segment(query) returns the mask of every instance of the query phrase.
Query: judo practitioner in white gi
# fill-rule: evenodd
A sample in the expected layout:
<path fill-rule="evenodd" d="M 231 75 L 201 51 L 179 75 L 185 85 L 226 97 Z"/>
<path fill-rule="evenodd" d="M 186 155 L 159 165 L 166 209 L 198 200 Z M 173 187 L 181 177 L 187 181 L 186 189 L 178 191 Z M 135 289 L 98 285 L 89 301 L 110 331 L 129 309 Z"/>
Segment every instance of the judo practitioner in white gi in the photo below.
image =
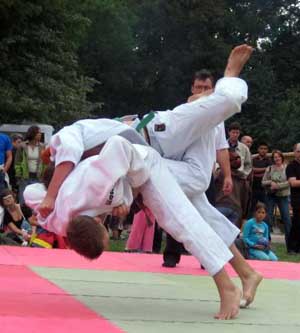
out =
<path fill-rule="evenodd" d="M 38 222 L 42 227 L 59 235 L 66 236 L 72 248 L 86 257 L 95 258 L 99 256 L 103 249 L 103 244 L 99 246 L 99 236 L 104 242 L 108 239 L 104 235 L 102 226 L 95 223 L 88 218 L 112 212 L 112 208 L 124 205 L 130 205 L 133 200 L 132 188 L 138 188 L 143 197 L 144 203 L 151 210 L 161 227 L 182 243 L 206 268 L 215 281 L 221 298 L 221 306 L 216 318 L 221 319 L 235 318 L 239 310 L 241 292 L 230 280 L 224 268 L 225 264 L 232 259 L 232 254 L 221 239 L 201 217 L 182 191 L 174 178 L 169 171 L 160 155 L 150 147 L 138 145 L 133 145 L 120 136 L 113 136 L 106 142 L 99 155 L 90 157 L 79 163 L 68 176 L 60 187 L 52 213 L 45 220 L 38 216 Z M 24 196 L 26 203 L 32 208 L 36 210 L 46 194 L 46 190 L 42 184 L 32 184 L 25 189 Z"/>
<path fill-rule="evenodd" d="M 184 161 L 167 161 L 168 166 L 180 185 L 191 199 L 204 218 L 231 249 L 234 253 L 234 257 L 231 263 L 241 278 L 243 286 L 243 296 L 248 304 L 253 300 L 256 288 L 261 279 L 260 275 L 254 272 L 246 263 L 232 244 L 239 231 L 225 218 L 209 205 L 203 193 L 207 188 L 212 169 L 211 165 L 215 158 L 215 143 L 214 136 L 215 126 L 240 110 L 241 103 L 247 98 L 247 87 L 243 80 L 236 78 L 252 52 L 248 46 L 244 45 L 236 48 L 232 51 L 225 73 L 225 78 L 217 83 L 215 91 L 212 95 L 178 107 L 172 111 L 158 112 L 155 118 L 148 126 L 151 144 L 165 157 Z M 83 120 L 63 129 L 53 137 L 51 144 L 52 154 L 54 156 L 57 167 L 54 174 L 55 182 L 50 183 L 46 199 L 42 204 L 41 211 L 49 209 L 45 216 L 53 209 L 53 201 L 60 186 L 65 177 L 80 160 L 83 152 L 106 140 L 112 134 L 118 134 L 125 128 L 123 124 L 114 122 L 113 130 L 105 131 L 103 127 L 104 121 L 109 129 L 113 121 L 109 120 Z M 200 146 L 202 160 L 195 158 Z M 47 203 L 50 197 L 50 205 Z"/>

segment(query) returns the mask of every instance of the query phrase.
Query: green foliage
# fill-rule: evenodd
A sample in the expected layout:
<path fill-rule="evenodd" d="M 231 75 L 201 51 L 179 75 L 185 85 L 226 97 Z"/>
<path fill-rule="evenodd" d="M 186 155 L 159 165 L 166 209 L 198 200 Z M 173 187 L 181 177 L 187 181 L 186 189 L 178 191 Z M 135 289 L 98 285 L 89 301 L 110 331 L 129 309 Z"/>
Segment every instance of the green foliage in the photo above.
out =
<path fill-rule="evenodd" d="M 102 102 L 103 110 L 99 115 L 104 116 L 115 116 L 120 114 L 119 110 L 126 112 L 127 108 L 127 100 L 134 91 L 134 87 L 133 74 L 136 61 L 136 56 L 134 51 L 135 43 L 132 27 L 135 21 L 135 16 L 127 6 L 125 1 L 99 0 L 95 0 L 83 12 L 91 21 L 86 37 L 81 46 L 79 52 L 81 66 L 88 75 L 94 77 L 99 83 L 89 97 L 93 102 Z"/>
<path fill-rule="evenodd" d="M 61 125 L 68 121 L 88 115 L 91 105 L 86 100 L 86 95 L 91 89 L 94 81 L 80 74 L 75 51 L 75 45 L 89 21 L 82 16 L 66 10 L 68 2 L 60 0 L 34 1 L 9 0 L 1 2 L 0 13 L 0 50 L 1 54 L 0 65 L 0 106 L 2 118 L 2 122 L 14 122 L 33 121 L 49 123 L 56 125 Z M 78 32 L 75 34 L 75 24 Z"/>
<path fill-rule="evenodd" d="M 40 121 L 60 126 L 75 119 L 91 116 L 112 117 L 130 113 L 144 114 L 152 109 L 157 110 L 171 108 L 185 101 L 190 92 L 191 77 L 194 71 L 204 68 L 210 69 L 217 77 L 222 75 L 230 49 L 234 46 L 246 42 L 258 47 L 242 74 L 249 84 L 249 99 L 235 119 L 240 121 L 244 132 L 259 140 L 268 141 L 274 148 L 289 149 L 295 141 L 299 141 L 297 134 L 299 113 L 300 27 L 300 8 L 298 0 L 217 0 L 212 2 L 208 0 L 53 0 L 1 0 L 0 5 L 0 103 L 2 122 Z"/>

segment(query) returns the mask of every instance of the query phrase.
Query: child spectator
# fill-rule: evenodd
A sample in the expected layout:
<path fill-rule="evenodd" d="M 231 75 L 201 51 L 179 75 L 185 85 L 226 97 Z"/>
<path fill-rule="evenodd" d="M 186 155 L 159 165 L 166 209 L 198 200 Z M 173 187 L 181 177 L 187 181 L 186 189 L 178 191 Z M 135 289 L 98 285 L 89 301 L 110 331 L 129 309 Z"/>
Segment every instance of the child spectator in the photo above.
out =
<path fill-rule="evenodd" d="M 248 248 L 249 254 L 249 259 L 266 260 L 277 261 L 278 259 L 276 255 L 270 250 L 269 232 L 268 225 L 264 221 L 267 213 L 266 206 L 262 203 L 257 203 L 255 211 L 255 216 L 251 219 L 246 222 L 243 229 L 243 239 L 246 244 Z"/>
<path fill-rule="evenodd" d="M 149 209 L 145 207 L 145 209 L 138 212 L 134 217 L 133 226 L 132 224 L 131 232 L 126 245 L 126 251 L 131 252 L 137 252 L 139 251 L 147 253 L 152 253 L 153 249 L 153 243 L 155 227 L 155 218 Z"/>

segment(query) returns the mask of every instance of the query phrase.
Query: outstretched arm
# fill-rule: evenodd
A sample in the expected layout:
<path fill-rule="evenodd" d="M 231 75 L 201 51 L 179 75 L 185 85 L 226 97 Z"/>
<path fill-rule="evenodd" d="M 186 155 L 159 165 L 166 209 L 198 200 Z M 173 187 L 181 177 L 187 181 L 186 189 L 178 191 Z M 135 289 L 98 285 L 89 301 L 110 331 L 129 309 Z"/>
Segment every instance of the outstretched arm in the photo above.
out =
<path fill-rule="evenodd" d="M 45 218 L 53 211 L 55 204 L 55 200 L 57 196 L 59 190 L 63 182 L 69 174 L 73 169 L 74 167 L 74 163 L 72 162 L 63 162 L 56 167 L 51 181 L 48 188 L 47 193 L 43 201 L 39 207 L 38 211 L 43 218 Z"/>

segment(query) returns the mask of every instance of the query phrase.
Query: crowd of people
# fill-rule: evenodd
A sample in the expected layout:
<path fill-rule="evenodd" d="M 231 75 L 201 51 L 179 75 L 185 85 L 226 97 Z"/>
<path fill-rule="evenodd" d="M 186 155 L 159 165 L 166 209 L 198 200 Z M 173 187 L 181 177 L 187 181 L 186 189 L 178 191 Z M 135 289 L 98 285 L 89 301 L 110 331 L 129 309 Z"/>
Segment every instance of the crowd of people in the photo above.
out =
<path fill-rule="evenodd" d="M 29 127 L 25 137 L 18 133 L 14 134 L 10 137 L 2 133 L 0 135 L 1 180 L 0 185 L 0 244 L 20 246 L 45 247 L 49 248 L 52 247 L 66 248 L 64 240 L 60 237 L 52 233 L 48 232 L 38 225 L 35 212 L 25 204 L 23 194 L 27 185 L 42 182 L 46 165 L 41 157 L 45 147 L 41 140 L 42 136 L 39 126 L 33 125 Z"/>
<path fill-rule="evenodd" d="M 58 248 L 68 246 L 89 259 L 100 257 L 108 242 L 107 230 L 104 225 L 117 226 L 117 231 L 113 237 L 118 238 L 120 221 L 115 218 L 123 218 L 129 214 L 131 205 L 136 207 L 132 230 L 127 243 L 127 251 L 141 250 L 152 253 L 156 222 L 167 234 L 167 243 L 164 252 L 164 266 L 175 267 L 180 259 L 182 247 L 196 257 L 213 278 L 219 292 L 221 303 L 216 319 L 229 319 L 237 316 L 240 306 L 247 306 L 253 302 L 256 290 L 262 278 L 244 259 L 234 243 L 242 232 L 248 257 L 253 259 L 278 260 L 270 246 L 273 206 L 278 205 L 285 226 L 287 249 L 289 253 L 300 251 L 299 233 L 296 219 L 299 213 L 298 204 L 300 176 L 298 165 L 300 157 L 300 145 L 295 145 L 295 160 L 286 167 L 282 153 L 278 150 L 273 152 L 271 162 L 267 157 L 268 145 L 259 143 L 258 156 L 252 157 L 248 146 L 252 143 L 251 136 L 242 137 L 245 144 L 239 141 L 241 129 L 239 123 L 231 123 L 228 129 L 228 139 L 226 139 L 224 121 L 241 110 L 241 105 L 247 98 L 247 84 L 237 77 L 254 50 L 245 44 L 235 48 L 230 54 L 223 78 L 214 86 L 213 76 L 207 71 L 197 72 L 192 83 L 192 96 L 183 104 L 174 109 L 150 114 L 140 121 L 133 118 L 130 126 L 119 121 L 106 119 L 82 120 L 62 129 L 51 138 L 50 148 L 46 148 L 40 143 L 41 135 L 38 126 L 33 126 L 28 130 L 25 142 L 19 142 L 13 158 L 13 148 L 8 137 L 1 134 L 1 206 L 4 213 L 4 232 L 1 238 L 4 242 L 8 239 L 15 241 L 21 238 L 23 244 L 49 244 L 49 238 L 54 237 Z M 234 285 L 223 266 L 228 262 L 233 266 L 242 282 L 242 292 Z M 286 208 L 290 197 L 293 211 L 292 227 Z M 52 163 L 45 164 L 47 152 L 51 155 Z M 13 169 L 11 186 L 8 177 L 8 170 Z M 25 214 L 24 201 L 30 209 L 30 214 Z M 107 225 L 107 215 L 114 216 Z M 14 199 L 17 191 L 19 203 Z M 12 240 L 11 233 L 17 237 Z"/>

